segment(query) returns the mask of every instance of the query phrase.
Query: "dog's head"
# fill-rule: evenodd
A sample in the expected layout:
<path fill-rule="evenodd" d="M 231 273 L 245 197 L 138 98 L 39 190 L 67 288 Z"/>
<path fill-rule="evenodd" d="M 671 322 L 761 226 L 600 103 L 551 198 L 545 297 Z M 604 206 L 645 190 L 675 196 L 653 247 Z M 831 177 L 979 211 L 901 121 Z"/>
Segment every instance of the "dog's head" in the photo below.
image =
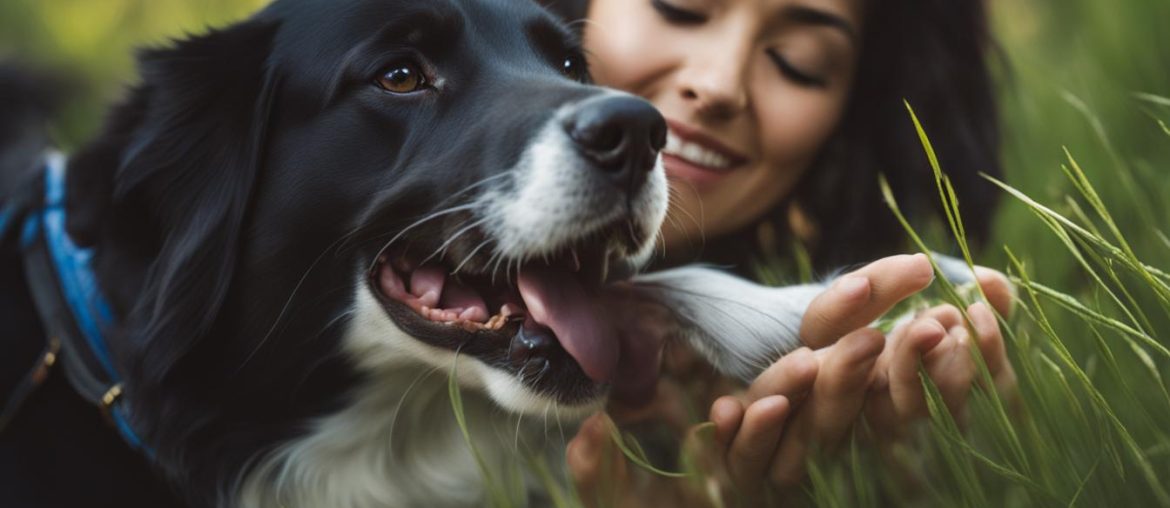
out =
<path fill-rule="evenodd" d="M 320 414 L 341 401 L 354 381 L 411 364 L 451 369 L 457 359 L 460 381 L 482 389 L 510 411 L 534 411 L 550 404 L 586 409 L 657 359 L 654 349 L 622 338 L 604 316 L 597 292 L 603 282 L 627 275 L 650 255 L 667 205 L 667 185 L 656 154 L 665 141 L 666 123 L 647 102 L 590 85 L 578 42 L 536 3 L 510 0 L 279 0 L 248 22 L 142 54 L 143 81 L 114 115 L 103 136 L 76 156 L 70 168 L 70 230 L 78 241 L 98 245 L 97 270 L 123 324 L 116 351 L 127 371 L 128 393 L 138 419 L 194 417 L 180 433 L 186 443 L 227 427 L 237 429 Z"/>
<path fill-rule="evenodd" d="M 322 261 L 350 271 L 344 281 L 358 280 L 344 343 L 369 372 L 415 361 L 450 370 L 458 356 L 462 381 L 482 388 L 511 411 L 539 411 L 551 400 L 570 407 L 596 403 L 619 368 L 623 345 L 617 330 L 607 329 L 596 289 L 608 279 L 625 274 L 650 255 L 667 203 L 666 181 L 656 159 L 667 133 L 664 121 L 648 103 L 630 96 L 589 86 L 583 56 L 572 35 L 531 2 L 357 2 L 344 14 L 354 26 L 342 35 L 320 32 L 318 21 L 284 25 L 276 43 L 277 68 L 298 69 L 282 83 L 307 107 L 293 115 L 281 110 L 270 144 L 268 170 L 281 171 L 289 184 L 263 183 L 255 224 L 278 224 L 295 229 L 268 238 L 271 257 L 293 250 L 319 254 L 329 249 L 320 241 L 306 245 L 299 232 L 309 220 L 332 230 L 324 237 L 341 252 Z M 300 59 L 306 53 L 337 64 L 332 70 Z M 626 364 L 652 361 L 627 346 Z M 289 204 L 316 203 L 289 216 Z M 300 274 L 305 265 L 277 277 Z M 295 61 L 280 61 L 287 51 Z"/>

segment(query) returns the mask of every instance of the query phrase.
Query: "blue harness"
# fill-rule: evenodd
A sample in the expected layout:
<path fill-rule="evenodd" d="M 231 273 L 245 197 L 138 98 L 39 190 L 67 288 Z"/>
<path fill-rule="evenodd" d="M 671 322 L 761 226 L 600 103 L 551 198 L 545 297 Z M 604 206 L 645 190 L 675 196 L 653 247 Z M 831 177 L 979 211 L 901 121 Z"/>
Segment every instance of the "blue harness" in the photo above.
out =
<path fill-rule="evenodd" d="M 47 372 L 59 359 L 73 388 L 86 400 L 102 409 L 118 432 L 131 447 L 153 457 L 152 449 L 145 446 L 131 426 L 122 396 L 122 379 L 116 369 L 103 333 L 115 320 L 91 268 L 93 250 L 77 246 L 69 236 L 66 227 L 65 185 L 66 159 L 61 153 L 51 153 L 46 158 L 43 179 L 25 199 L 13 199 L 0 210 L 0 242 L 19 230 L 19 242 L 33 299 L 48 334 L 48 343 L 43 356 L 2 410 L 5 422 L 14 415 L 20 404 L 44 379 Z"/>

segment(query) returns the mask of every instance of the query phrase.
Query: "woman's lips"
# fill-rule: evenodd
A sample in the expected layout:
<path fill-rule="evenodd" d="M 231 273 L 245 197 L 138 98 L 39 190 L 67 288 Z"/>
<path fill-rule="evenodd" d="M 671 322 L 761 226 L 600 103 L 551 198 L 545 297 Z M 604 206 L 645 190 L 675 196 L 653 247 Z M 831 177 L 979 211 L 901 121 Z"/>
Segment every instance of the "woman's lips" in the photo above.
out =
<path fill-rule="evenodd" d="M 669 131 L 667 145 L 662 151 L 664 166 L 669 176 L 682 179 L 698 187 L 704 187 L 714 184 L 735 170 L 745 165 L 748 159 L 704 134 L 680 123 L 668 120 Z"/>

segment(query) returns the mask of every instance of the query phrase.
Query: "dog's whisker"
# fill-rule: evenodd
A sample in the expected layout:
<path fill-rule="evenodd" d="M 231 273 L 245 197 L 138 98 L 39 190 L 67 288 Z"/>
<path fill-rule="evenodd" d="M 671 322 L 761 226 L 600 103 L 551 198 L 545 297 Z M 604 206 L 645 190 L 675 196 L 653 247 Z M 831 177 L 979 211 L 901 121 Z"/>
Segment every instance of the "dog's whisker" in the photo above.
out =
<path fill-rule="evenodd" d="M 454 193 L 444 200 L 440 201 L 439 206 L 441 206 L 467 192 L 496 179 L 503 178 L 509 176 L 509 173 L 503 172 L 505 173 L 499 173 L 485 178 L 468 186 L 461 190 Z"/>
<path fill-rule="evenodd" d="M 705 234 L 703 226 L 704 210 L 703 200 L 701 195 L 691 182 L 681 179 L 668 178 L 671 182 L 680 181 L 686 184 L 694 195 L 699 206 L 699 218 L 697 218 L 688 210 L 684 207 L 680 206 L 673 206 L 678 204 L 677 195 L 674 191 L 674 187 L 670 186 L 671 192 L 668 196 L 668 201 L 671 206 L 668 206 L 668 216 L 672 210 L 678 210 L 691 220 L 695 225 L 700 237 L 699 248 L 705 247 Z"/>
<path fill-rule="evenodd" d="M 667 201 L 671 206 L 668 207 L 668 216 L 674 211 L 677 211 L 693 222 L 698 230 L 702 232 L 702 223 L 688 210 L 684 207 L 680 205 L 679 197 L 672 194 L 671 198 Z M 700 208 L 702 211 L 702 200 L 700 196 L 697 200 L 700 204 Z"/>
<path fill-rule="evenodd" d="M 449 196 L 436 204 L 434 208 L 441 208 L 449 202 L 478 187 L 494 180 L 508 176 L 508 173 L 501 173 L 483 179 L 466 187 L 459 191 L 453 193 Z M 408 226 L 408 229 L 416 227 L 429 220 L 437 217 L 431 216 L 420 220 L 419 222 Z M 346 239 L 355 235 L 362 230 L 360 227 L 346 234 Z M 475 207 L 478 203 L 472 202 L 459 206 Z M 387 233 L 387 234 L 375 236 L 374 239 L 388 237 L 393 233 Z M 435 214 L 445 213 L 450 210 L 441 210 Z M 404 230 L 398 233 L 406 232 Z"/>
<path fill-rule="evenodd" d="M 466 263 L 470 261 L 477 254 L 479 250 L 491 243 L 492 239 L 488 238 L 483 241 L 476 247 L 466 256 L 464 258 L 451 273 L 451 275 L 455 275 L 459 273 Z M 490 264 L 490 258 L 489 261 Z"/>
<path fill-rule="evenodd" d="M 339 239 L 321 252 L 314 260 L 299 279 L 293 290 L 286 300 L 277 316 L 268 330 L 259 342 L 249 353 L 234 372 L 237 374 L 251 361 L 254 356 L 267 342 L 280 323 L 287 313 L 295 297 L 313 270 L 328 253 L 342 241 Z"/>
<path fill-rule="evenodd" d="M 434 208 L 440 208 L 452 200 L 457 198 L 475 188 L 497 179 L 509 176 L 508 173 L 500 173 L 483 179 L 466 187 L 459 191 L 453 193 L 445 199 L 438 203 Z M 407 227 L 407 230 L 418 226 L 425 222 L 452 210 L 457 211 L 461 211 L 467 207 L 472 208 L 479 205 L 473 202 L 458 206 L 453 209 L 443 210 L 419 221 Z M 399 232 L 399 236 L 406 231 L 406 230 Z M 391 244 L 396 240 L 391 240 Z"/>
<path fill-rule="evenodd" d="M 557 425 L 559 431 L 560 437 L 560 442 L 567 442 L 567 438 L 562 422 L 562 418 L 560 414 L 560 410 L 558 402 L 554 400 L 552 403 L 555 417 L 555 421 Z"/>
<path fill-rule="evenodd" d="M 544 402 L 544 408 L 542 417 L 543 421 L 542 420 L 543 435 L 544 443 L 548 443 L 551 441 L 549 437 L 549 427 L 548 416 L 551 409 L 555 401 L 549 400 Z"/>
<path fill-rule="evenodd" d="M 674 216 L 674 212 L 668 207 L 668 212 L 665 216 L 666 220 L 670 221 L 675 228 L 680 231 L 684 231 L 682 225 L 678 221 L 677 217 Z M 669 204 L 673 206 L 676 203 L 673 201 L 668 201 Z"/>
<path fill-rule="evenodd" d="M 423 371 L 419 375 L 415 377 L 405 390 L 399 400 L 394 409 L 388 426 L 386 435 L 390 437 L 388 445 L 389 449 L 393 452 L 394 440 L 394 434 L 397 420 L 402 408 L 408 397 L 417 385 L 425 378 L 429 377 L 439 370 L 439 367 L 433 367 Z"/>
<path fill-rule="evenodd" d="M 481 225 L 489 219 L 484 218 L 476 221 L 464 227 L 455 233 L 435 250 L 434 252 L 422 260 L 418 265 L 422 265 L 436 256 L 443 252 L 451 245 L 455 242 L 462 236 L 474 228 Z"/>
<path fill-rule="evenodd" d="M 492 270 L 491 280 L 493 285 L 495 285 L 497 273 L 500 267 L 500 263 L 505 259 L 502 252 L 497 250 L 489 260 L 489 265 L 492 259 L 495 259 L 495 263 Z"/>
<path fill-rule="evenodd" d="M 379 260 L 393 244 L 414 228 L 437 218 L 459 212 L 473 209 L 478 206 L 475 202 L 450 208 L 433 213 L 415 222 L 399 232 L 388 242 L 380 249 L 375 257 L 371 262 L 369 269 L 373 270 L 376 266 Z"/>
<path fill-rule="evenodd" d="M 516 453 L 519 453 L 520 447 L 521 426 L 524 413 L 518 411 L 517 416 L 513 444 L 513 448 Z"/>

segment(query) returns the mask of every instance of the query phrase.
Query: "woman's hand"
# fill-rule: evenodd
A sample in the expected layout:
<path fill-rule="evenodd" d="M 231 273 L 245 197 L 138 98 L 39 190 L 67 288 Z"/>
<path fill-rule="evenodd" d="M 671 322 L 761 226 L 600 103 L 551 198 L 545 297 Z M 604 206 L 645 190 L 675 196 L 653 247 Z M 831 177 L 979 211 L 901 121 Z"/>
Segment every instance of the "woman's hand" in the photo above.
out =
<path fill-rule="evenodd" d="M 588 420 L 567 449 L 569 466 L 583 499 L 590 506 L 601 496 L 615 496 L 600 504 L 639 506 L 651 501 L 683 506 L 705 506 L 713 485 L 724 494 L 754 495 L 766 484 L 787 488 L 803 481 L 806 456 L 814 449 L 831 449 L 846 439 L 863 411 L 872 428 L 895 437 L 910 422 L 927 414 L 918 369 L 920 360 L 954 414 L 961 415 L 976 370 L 968 347 L 970 336 L 957 309 L 946 304 L 924 311 L 886 336 L 866 326 L 907 297 L 922 290 L 934 279 L 930 264 L 924 255 L 886 257 L 838 279 L 808 307 L 800 334 L 807 347 L 788 354 L 760 375 L 744 393 L 719 398 L 711 405 L 709 419 L 715 423 L 715 449 L 688 438 L 689 452 L 702 456 L 712 484 L 700 489 L 694 483 L 651 476 L 631 483 L 629 466 L 610 441 L 607 425 L 613 424 L 608 415 L 598 414 Z M 612 417 L 622 423 L 655 420 L 673 427 L 680 435 L 689 434 L 684 400 L 697 398 L 694 390 L 683 389 L 685 382 L 708 388 L 707 394 L 729 394 L 732 388 L 709 368 L 697 367 L 695 356 L 677 348 L 667 356 L 658 396 L 650 406 L 637 409 L 610 407 Z M 1009 391 L 1016 383 L 995 316 L 980 302 L 968 308 L 982 354 L 998 388 Z M 992 270 L 976 268 L 977 279 L 992 305 L 1005 317 L 1011 306 L 1011 288 L 1004 276 Z"/>
<path fill-rule="evenodd" d="M 865 326 L 907 297 L 928 286 L 933 274 L 925 255 L 887 257 L 839 279 L 811 304 L 801 328 L 802 340 L 815 351 L 817 377 L 810 393 L 781 432 L 775 429 L 779 417 L 766 410 L 775 404 L 766 400 L 776 392 L 774 379 L 781 367 L 779 362 L 754 381 L 744 397 L 724 397 L 712 404 L 711 417 L 718 429 L 716 437 L 726 448 L 727 467 L 735 484 L 752 490 L 766 481 L 783 488 L 797 484 L 803 480 L 805 459 L 811 448 L 832 449 L 846 438 L 863 410 L 871 427 L 883 435 L 898 436 L 907 424 L 928 414 L 918 368 L 921 363 L 941 393 L 952 414 L 961 418 L 976 370 L 969 346 L 971 336 L 958 309 L 950 305 L 935 306 L 898 327 L 886 337 Z M 1016 384 L 996 318 L 987 305 L 978 302 L 967 308 L 980 350 L 997 388 L 1006 393 Z M 1011 310 L 1011 288 L 1003 274 L 977 267 L 976 278 L 992 305 L 1004 316 Z M 775 442 L 768 467 L 761 467 L 757 458 L 745 461 L 733 452 L 737 449 L 766 449 Z"/>

